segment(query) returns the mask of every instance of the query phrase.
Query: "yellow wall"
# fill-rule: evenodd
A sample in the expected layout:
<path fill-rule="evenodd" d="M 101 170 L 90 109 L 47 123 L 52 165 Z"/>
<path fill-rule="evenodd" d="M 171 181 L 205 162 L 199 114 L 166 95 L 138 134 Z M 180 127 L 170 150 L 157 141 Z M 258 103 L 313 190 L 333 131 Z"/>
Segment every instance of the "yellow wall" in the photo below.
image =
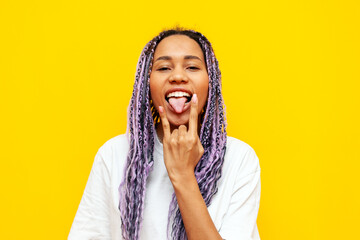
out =
<path fill-rule="evenodd" d="M 255 149 L 259 157 L 262 170 L 262 193 L 258 224 L 262 240 L 355 239 L 358 234 L 360 207 L 359 186 L 360 164 L 360 103 L 360 64 L 359 1 L 326 1 L 314 0 L 292 1 L 186 1 L 72 1 L 11 1 L 2 0 L 0 4 L 0 99 L 1 165 L 0 169 L 1 205 L 0 239 L 65 239 L 68 233 L 82 194 L 96 151 L 107 139 L 126 131 L 126 109 L 130 98 L 137 60 L 144 44 L 165 27 L 180 25 L 197 29 L 205 34 L 213 44 L 223 73 L 223 90 L 227 111 L 229 134 L 245 141 Z"/>

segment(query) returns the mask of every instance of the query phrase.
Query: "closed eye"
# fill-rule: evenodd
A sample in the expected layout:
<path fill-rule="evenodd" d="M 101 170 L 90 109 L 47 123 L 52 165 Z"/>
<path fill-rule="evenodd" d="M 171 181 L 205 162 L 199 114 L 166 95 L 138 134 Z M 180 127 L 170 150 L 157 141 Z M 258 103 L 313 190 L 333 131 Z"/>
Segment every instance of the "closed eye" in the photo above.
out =
<path fill-rule="evenodd" d="M 188 69 L 193 70 L 199 70 L 199 68 L 195 66 L 191 66 L 189 67 L 188 68 Z"/>
<path fill-rule="evenodd" d="M 171 69 L 167 67 L 160 67 L 162 68 L 158 68 L 157 71 L 165 71 Z"/>

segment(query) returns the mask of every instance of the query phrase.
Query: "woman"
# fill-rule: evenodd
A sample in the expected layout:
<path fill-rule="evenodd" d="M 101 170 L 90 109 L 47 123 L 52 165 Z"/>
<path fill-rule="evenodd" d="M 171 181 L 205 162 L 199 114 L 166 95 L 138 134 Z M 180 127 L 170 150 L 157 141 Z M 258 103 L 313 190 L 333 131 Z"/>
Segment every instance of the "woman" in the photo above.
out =
<path fill-rule="evenodd" d="M 210 43 L 202 34 L 191 30 L 174 29 L 162 32 L 146 45 L 139 59 L 133 93 L 129 108 L 128 127 L 127 135 L 120 135 L 106 142 L 97 153 L 87 185 L 69 235 L 69 239 L 207 239 L 259 239 L 256 221 L 260 198 L 260 170 L 258 158 L 252 148 L 244 142 L 227 136 L 221 88 L 221 76 L 217 61 Z"/>

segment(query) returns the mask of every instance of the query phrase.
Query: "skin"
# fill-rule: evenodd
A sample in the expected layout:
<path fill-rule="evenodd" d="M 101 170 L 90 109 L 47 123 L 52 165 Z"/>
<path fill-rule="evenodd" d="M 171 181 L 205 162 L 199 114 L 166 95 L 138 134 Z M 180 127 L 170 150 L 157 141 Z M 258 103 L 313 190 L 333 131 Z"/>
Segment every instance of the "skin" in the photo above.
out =
<path fill-rule="evenodd" d="M 163 143 L 164 159 L 168 174 L 173 186 L 177 199 L 179 207 L 185 227 L 186 233 L 189 240 L 201 240 L 222 239 L 217 230 L 209 214 L 195 178 L 194 169 L 204 152 L 204 148 L 201 144 L 198 133 L 198 122 L 199 114 L 204 106 L 207 98 L 208 86 L 208 78 L 202 52 L 200 46 L 193 40 L 186 36 L 180 35 L 173 35 L 162 40 L 159 44 L 154 55 L 154 62 L 152 74 L 150 77 L 150 87 L 152 99 L 159 112 L 161 120 L 161 124 L 157 128 L 160 139 Z M 167 104 L 165 97 L 165 93 L 172 84 L 180 85 L 187 89 L 191 89 L 193 94 L 189 109 L 180 114 L 175 114 Z M 170 56 L 172 60 L 166 60 L 169 67 L 165 73 L 157 73 L 155 69 L 161 69 L 161 64 L 157 65 L 156 59 L 162 56 Z M 189 68 L 190 64 L 196 62 L 198 69 Z M 186 59 L 186 56 L 195 56 L 199 58 L 190 59 Z"/>
<path fill-rule="evenodd" d="M 151 97 L 156 108 L 162 106 L 165 108 L 172 131 L 173 130 L 181 125 L 188 125 L 190 112 L 190 108 L 186 111 L 180 114 L 174 112 L 165 98 L 166 92 L 175 88 L 182 88 L 193 94 L 197 93 L 199 101 L 199 108 L 197 109 L 198 115 L 201 111 L 207 101 L 209 80 L 206 66 L 202 50 L 196 41 L 184 35 L 172 35 L 162 40 L 158 45 L 154 54 L 154 60 L 150 78 L 150 89 Z"/>

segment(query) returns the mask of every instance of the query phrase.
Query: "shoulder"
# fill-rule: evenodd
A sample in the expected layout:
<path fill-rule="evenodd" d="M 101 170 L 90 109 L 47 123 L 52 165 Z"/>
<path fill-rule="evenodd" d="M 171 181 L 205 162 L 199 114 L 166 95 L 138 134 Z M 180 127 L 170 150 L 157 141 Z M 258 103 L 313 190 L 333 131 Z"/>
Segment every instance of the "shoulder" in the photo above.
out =
<path fill-rule="evenodd" d="M 243 152 L 250 151 L 254 151 L 252 147 L 248 144 L 243 141 L 233 137 L 229 136 L 227 136 L 227 149 L 231 149 L 233 151 L 238 151 Z"/>
<path fill-rule="evenodd" d="M 95 161 L 101 161 L 106 167 L 110 169 L 120 164 L 121 165 L 125 162 L 127 154 L 129 150 L 129 144 L 128 137 L 126 134 L 122 134 L 114 137 L 106 141 L 98 150 L 95 159 Z"/>
<path fill-rule="evenodd" d="M 233 137 L 228 136 L 227 139 L 226 150 L 224 162 L 228 168 L 233 169 L 239 174 L 243 176 L 260 171 L 260 165 L 259 160 L 255 151 L 250 145 L 240 140 Z"/>
<path fill-rule="evenodd" d="M 112 154 L 110 153 L 121 151 L 127 151 L 128 149 L 129 144 L 127 135 L 125 134 L 120 134 L 122 135 L 118 135 L 108 140 L 99 148 L 98 153 L 98 154 L 105 155 Z"/>

